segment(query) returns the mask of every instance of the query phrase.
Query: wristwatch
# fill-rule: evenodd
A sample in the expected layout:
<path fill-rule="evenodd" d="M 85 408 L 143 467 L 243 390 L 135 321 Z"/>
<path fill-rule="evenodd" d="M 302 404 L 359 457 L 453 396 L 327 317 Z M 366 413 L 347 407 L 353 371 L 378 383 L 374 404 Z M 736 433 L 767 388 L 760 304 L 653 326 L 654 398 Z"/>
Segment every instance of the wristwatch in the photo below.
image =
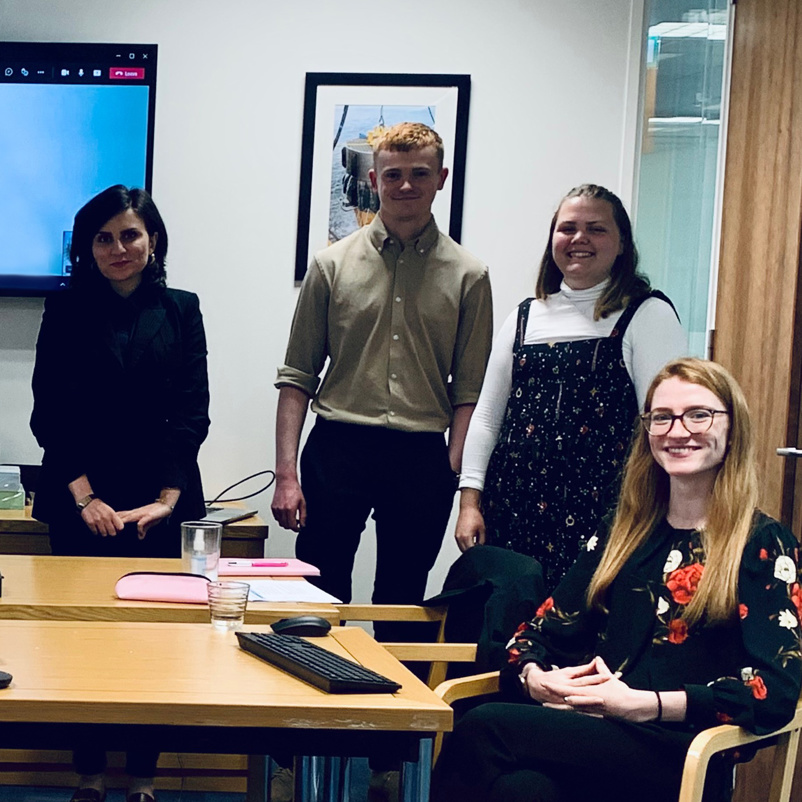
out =
<path fill-rule="evenodd" d="M 98 498 L 94 493 L 91 493 L 78 500 L 75 503 L 79 511 L 81 511 L 87 507 L 92 501 Z"/>

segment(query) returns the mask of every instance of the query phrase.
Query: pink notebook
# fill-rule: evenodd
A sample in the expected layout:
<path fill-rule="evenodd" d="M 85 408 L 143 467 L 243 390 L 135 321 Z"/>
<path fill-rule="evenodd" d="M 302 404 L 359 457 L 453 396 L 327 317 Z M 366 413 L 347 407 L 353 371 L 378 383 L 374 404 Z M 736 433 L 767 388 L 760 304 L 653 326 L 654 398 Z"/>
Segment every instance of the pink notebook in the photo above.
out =
<path fill-rule="evenodd" d="M 221 557 L 218 566 L 218 575 L 223 576 L 320 576 L 320 570 L 311 564 L 292 558 L 283 559 L 279 558 L 272 559 L 268 558 L 251 560 Z"/>

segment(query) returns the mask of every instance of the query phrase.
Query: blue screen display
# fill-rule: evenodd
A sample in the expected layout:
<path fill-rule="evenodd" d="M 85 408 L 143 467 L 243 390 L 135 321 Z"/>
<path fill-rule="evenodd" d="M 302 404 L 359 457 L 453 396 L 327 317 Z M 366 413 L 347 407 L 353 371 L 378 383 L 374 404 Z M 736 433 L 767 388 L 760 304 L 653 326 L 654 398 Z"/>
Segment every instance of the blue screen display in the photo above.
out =
<path fill-rule="evenodd" d="M 155 46 L 27 44 L 31 53 L 21 52 L 25 45 L 0 43 L 0 243 L 0 294 L 40 294 L 66 287 L 70 268 L 68 255 L 73 219 L 78 209 L 98 192 L 113 184 L 150 188 L 156 59 Z M 146 66 L 141 65 L 141 54 L 147 51 Z"/>

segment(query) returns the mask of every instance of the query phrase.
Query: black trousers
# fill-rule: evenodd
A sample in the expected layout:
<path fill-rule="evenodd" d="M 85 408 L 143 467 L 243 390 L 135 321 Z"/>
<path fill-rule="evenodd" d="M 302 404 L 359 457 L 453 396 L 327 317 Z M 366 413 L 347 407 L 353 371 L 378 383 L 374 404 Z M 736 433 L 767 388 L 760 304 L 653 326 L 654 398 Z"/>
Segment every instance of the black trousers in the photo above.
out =
<path fill-rule="evenodd" d="M 180 557 L 180 524 L 164 522 L 151 529 L 144 540 L 138 540 L 135 524 L 128 524 L 114 537 L 103 537 L 92 534 L 77 514 L 60 522 L 50 522 L 50 538 L 52 554 L 57 556 L 156 557 Z M 102 774 L 106 768 L 106 752 L 101 746 L 87 742 L 73 751 L 73 770 L 80 775 Z M 130 777 L 149 778 L 155 775 L 159 754 L 158 750 L 138 749 L 126 752 L 126 772 Z"/>
<path fill-rule="evenodd" d="M 438 762 L 433 779 L 432 802 L 581 802 L 677 802 L 685 754 L 694 735 L 651 724 L 638 724 L 586 716 L 575 712 L 550 709 L 527 703 L 489 703 L 476 708 L 465 715 L 447 742 Z M 727 770 L 723 764 L 713 767 L 705 793 L 705 801 L 726 798 Z"/>
<path fill-rule="evenodd" d="M 297 537 L 296 556 L 319 567 L 322 575 L 312 581 L 344 602 L 351 601 L 354 558 L 370 512 L 376 522 L 377 561 L 372 603 L 418 603 L 423 600 L 428 574 L 438 555 L 451 511 L 457 482 L 449 463 L 445 439 L 442 433 L 410 433 L 378 427 L 329 422 L 318 417 L 301 456 L 301 482 L 307 505 L 307 523 Z M 400 634 L 398 625 L 384 624 L 376 627 L 379 640 L 410 640 Z"/>
<path fill-rule="evenodd" d="M 103 773 L 106 769 L 106 753 L 104 749 L 91 746 L 83 746 L 73 751 L 73 770 L 80 775 L 94 775 Z M 126 752 L 126 765 L 125 770 L 127 775 L 134 778 L 151 778 L 155 776 L 159 754 L 157 750 L 141 749 Z"/>

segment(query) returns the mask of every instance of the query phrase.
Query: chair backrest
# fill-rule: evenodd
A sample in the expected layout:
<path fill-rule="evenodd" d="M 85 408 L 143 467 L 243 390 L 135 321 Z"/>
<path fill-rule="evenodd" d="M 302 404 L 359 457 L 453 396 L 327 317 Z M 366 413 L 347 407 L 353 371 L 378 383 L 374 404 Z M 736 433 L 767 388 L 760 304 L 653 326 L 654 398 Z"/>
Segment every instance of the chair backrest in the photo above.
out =
<path fill-rule="evenodd" d="M 523 621 L 531 620 L 546 596 L 541 565 L 533 558 L 495 546 L 479 546 L 470 549 L 461 555 L 450 568 L 441 593 L 423 603 L 427 605 L 448 605 L 448 615 L 443 626 L 443 639 L 447 642 L 477 642 L 477 657 L 474 665 L 451 666 L 448 673 L 449 678 L 502 668 L 506 664 L 507 654 L 506 645 L 511 635 Z"/>

